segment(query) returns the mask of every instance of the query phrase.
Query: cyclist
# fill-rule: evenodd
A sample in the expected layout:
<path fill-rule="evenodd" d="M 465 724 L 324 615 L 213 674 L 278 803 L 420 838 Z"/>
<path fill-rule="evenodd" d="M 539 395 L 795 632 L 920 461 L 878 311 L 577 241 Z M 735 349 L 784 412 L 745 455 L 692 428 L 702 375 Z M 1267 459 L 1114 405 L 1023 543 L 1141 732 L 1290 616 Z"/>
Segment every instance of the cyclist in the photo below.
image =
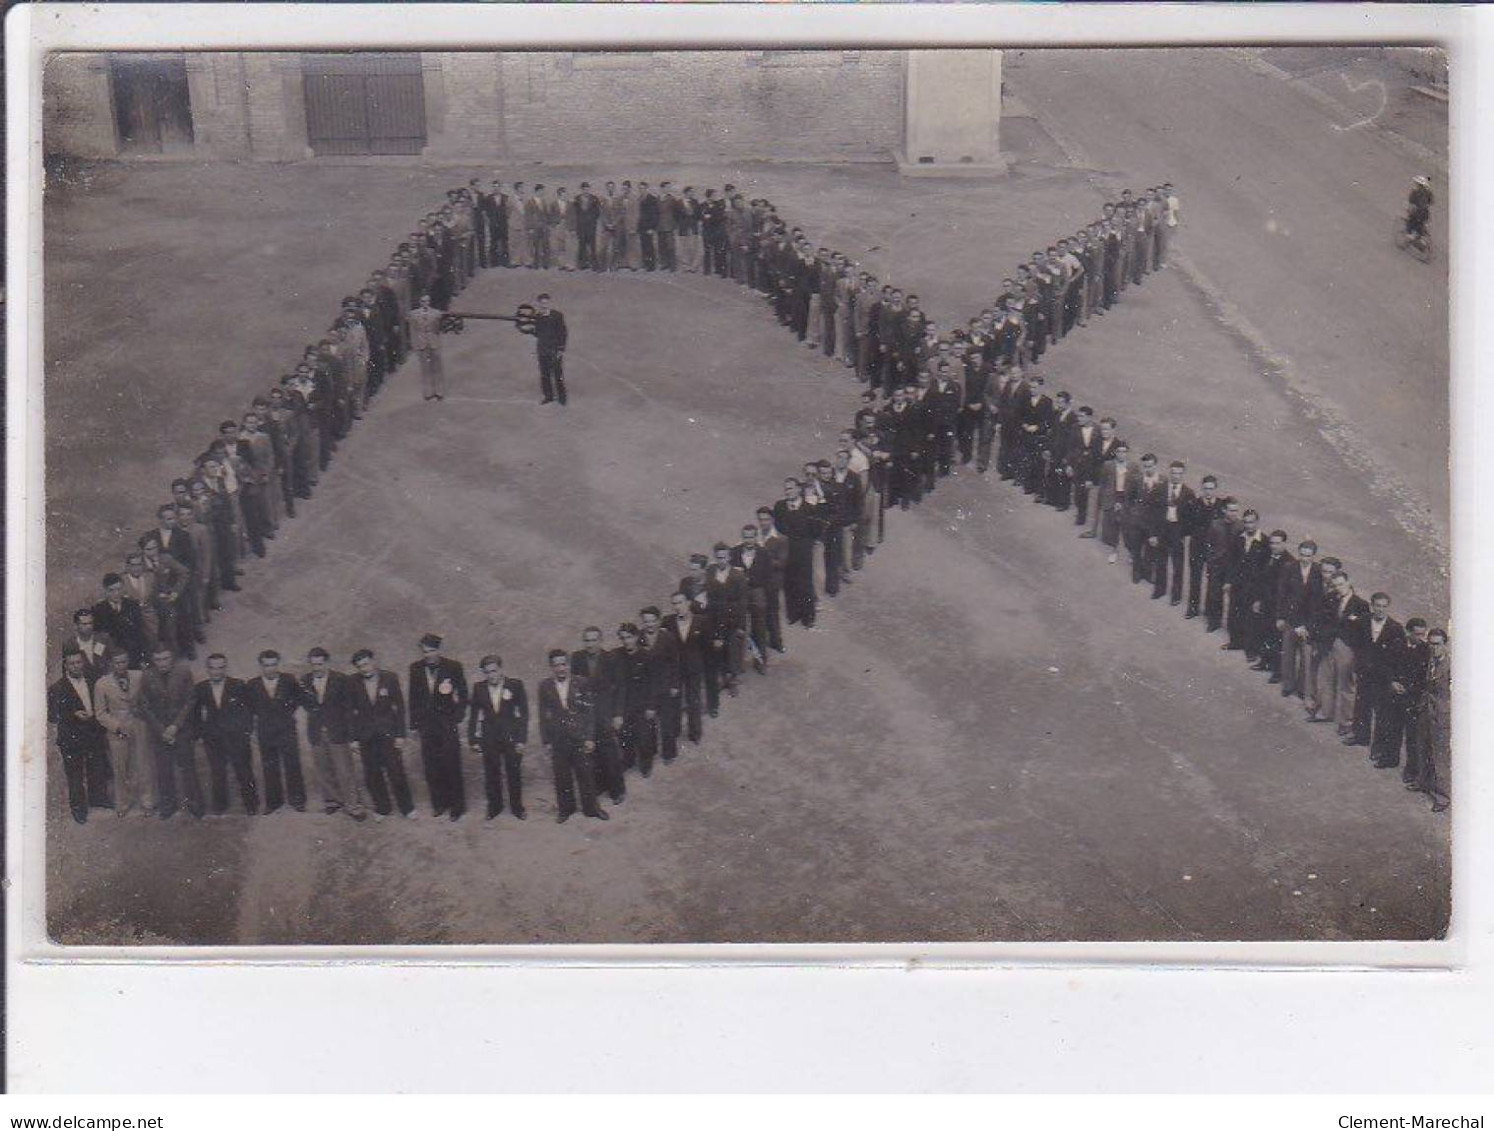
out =
<path fill-rule="evenodd" d="M 1414 239 L 1424 239 L 1426 235 L 1426 228 L 1434 198 L 1429 178 L 1423 175 L 1418 175 L 1413 178 L 1413 186 L 1409 195 L 1405 225 L 1406 234 Z"/>

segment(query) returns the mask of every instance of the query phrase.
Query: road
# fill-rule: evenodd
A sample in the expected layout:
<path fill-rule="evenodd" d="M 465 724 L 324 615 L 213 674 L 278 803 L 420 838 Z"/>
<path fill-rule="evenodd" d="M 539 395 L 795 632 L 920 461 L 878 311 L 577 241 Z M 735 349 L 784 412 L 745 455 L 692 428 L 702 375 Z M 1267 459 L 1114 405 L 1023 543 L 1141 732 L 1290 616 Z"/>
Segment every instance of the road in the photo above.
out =
<path fill-rule="evenodd" d="M 1180 192 L 1187 231 L 1186 257 L 1270 348 L 1290 385 L 1334 410 L 1344 440 L 1363 458 L 1383 504 L 1400 509 L 1419 534 L 1448 540 L 1449 357 L 1446 288 L 1446 180 L 1439 171 L 1433 179 L 1439 205 L 1435 224 L 1441 255 L 1427 266 L 1396 250 L 1389 237 L 1416 172 L 1433 172 L 1365 119 L 1377 113 L 1380 96 L 1350 73 L 1336 90 L 1330 76 L 1318 75 L 1317 87 L 1337 94 L 1343 113 L 1238 51 L 1170 50 L 1162 51 L 1032 51 L 1007 54 L 1007 86 L 1070 148 L 1069 156 L 1124 185 L 1172 182 Z M 1245 387 L 1235 401 L 1241 407 L 1255 394 Z"/>
<path fill-rule="evenodd" d="M 539 752 L 530 759 L 531 821 L 361 825 L 286 815 L 260 820 L 50 822 L 49 913 L 56 934 L 70 942 L 560 942 L 1339 938 L 1427 938 L 1445 927 L 1449 904 L 1448 822 L 1319 729 L 1165 602 L 1151 602 L 1058 516 L 1009 488 L 965 473 L 893 525 L 893 541 L 767 679 L 756 678 L 679 764 L 635 788 L 613 822 L 553 824 Z M 1138 78 L 1109 56 L 1028 55 L 1011 64 L 1012 89 L 1101 171 L 1022 166 L 1005 182 L 910 182 L 881 169 L 692 170 L 695 182 L 760 185 L 813 234 L 921 293 L 943 325 L 978 311 L 1013 261 L 1092 217 L 1107 184 L 1177 182 L 1186 212 L 1176 248 L 1190 269 L 1163 271 L 1049 355 L 1050 383 L 1120 417 L 1132 443 L 1212 472 L 1294 534 L 1310 531 L 1352 563 L 1361 584 L 1411 595 L 1396 612 L 1445 609 L 1436 548 L 1393 514 L 1392 500 L 1439 497 L 1434 452 L 1446 452 L 1445 303 L 1395 302 L 1426 270 L 1383 247 L 1406 175 L 1402 159 L 1363 129 L 1335 131 L 1322 106 L 1231 55 L 1186 53 Z M 856 401 L 846 372 L 795 347 L 756 301 L 726 282 L 490 272 L 462 302 L 498 310 L 545 287 L 572 316 L 577 400 L 564 418 L 535 406 L 527 341 L 496 325 L 469 328 L 448 359 L 459 388 L 439 410 L 420 401 L 407 371 L 380 397 L 323 484 L 210 629 L 240 674 L 267 644 L 295 658 L 320 641 L 339 654 L 370 641 L 394 668 L 408 661 L 419 633 L 437 628 L 467 662 L 497 645 L 532 685 L 543 649 L 590 621 L 611 625 L 664 596 L 685 554 L 724 536 L 804 458 L 821 455 Z M 308 167 L 113 167 L 48 208 L 50 611 L 64 615 L 213 424 L 269 381 L 368 263 L 347 249 L 384 245 L 432 195 L 468 172 Z M 1341 427 L 1306 409 L 1332 401 Z M 68 457 L 82 448 L 111 474 Z"/>

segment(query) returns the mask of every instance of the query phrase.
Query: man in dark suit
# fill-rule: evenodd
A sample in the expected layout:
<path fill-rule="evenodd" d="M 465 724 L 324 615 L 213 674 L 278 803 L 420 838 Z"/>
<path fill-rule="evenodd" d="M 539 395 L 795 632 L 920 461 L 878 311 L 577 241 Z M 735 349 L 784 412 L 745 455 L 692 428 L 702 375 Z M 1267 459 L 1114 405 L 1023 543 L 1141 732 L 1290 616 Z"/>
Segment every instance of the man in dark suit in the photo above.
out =
<path fill-rule="evenodd" d="M 244 681 L 227 676 L 227 660 L 221 653 L 214 653 L 206 659 L 207 678 L 195 685 L 191 708 L 191 729 L 201 740 L 207 755 L 211 784 L 212 810 L 217 815 L 226 814 L 228 806 L 228 769 L 233 769 L 245 815 L 256 815 L 259 810 L 258 790 L 253 773 L 251 742 L 254 718 Z"/>
<path fill-rule="evenodd" d="M 1155 503 L 1155 511 L 1151 518 L 1154 576 L 1153 599 L 1159 599 L 1169 591 L 1169 565 L 1171 568 L 1170 604 L 1177 607 L 1182 601 L 1183 571 L 1188 526 L 1187 522 L 1195 503 L 1196 495 L 1183 481 L 1185 466 L 1183 462 L 1174 460 L 1169 466 L 1168 479 Z"/>
<path fill-rule="evenodd" d="M 947 477 L 951 472 L 957 447 L 963 398 L 961 391 L 954 383 L 952 366 L 942 361 L 938 366 L 934 382 L 927 389 L 924 399 L 932 436 L 931 465 L 937 477 Z"/>
<path fill-rule="evenodd" d="M 686 718 L 686 734 L 691 743 L 699 743 L 702 732 L 702 695 L 706 677 L 711 635 L 709 616 L 696 610 L 689 596 L 680 590 L 671 596 L 672 613 L 665 618 L 662 634 L 672 637 L 672 649 L 677 655 L 682 704 Z"/>
<path fill-rule="evenodd" d="M 1062 456 L 1072 484 L 1072 497 L 1075 510 L 1075 525 L 1080 527 L 1083 536 L 1094 537 L 1094 533 L 1088 529 L 1090 512 L 1089 502 L 1092 489 L 1098 488 L 1104 464 L 1102 430 L 1093 422 L 1093 408 L 1082 404 L 1076 412 L 1076 422 L 1069 435 L 1067 449 Z"/>
<path fill-rule="evenodd" d="M 64 651 L 75 651 L 82 657 L 85 667 L 84 675 L 91 686 L 111 670 L 110 657 L 118 648 L 111 637 L 96 630 L 94 613 L 91 608 L 81 608 L 73 613 L 73 636 L 64 642 Z"/>
<path fill-rule="evenodd" d="M 456 821 L 465 813 L 465 794 L 458 727 L 465 715 L 468 699 L 468 689 L 462 664 L 441 655 L 442 637 L 427 633 L 420 640 L 422 657 L 409 666 L 408 691 L 409 728 L 420 735 L 422 761 L 434 814 Z"/>
<path fill-rule="evenodd" d="M 316 646 L 308 654 L 309 670 L 300 679 L 301 701 L 306 717 L 307 735 L 323 800 L 324 812 L 329 815 L 342 811 L 361 822 L 366 816 L 358 774 L 350 745 L 350 735 L 353 687 L 348 676 L 331 668 L 329 651 Z"/>
<path fill-rule="evenodd" d="M 1160 519 L 1165 506 L 1167 486 L 1157 469 L 1157 459 L 1153 453 L 1145 453 L 1140 460 L 1140 475 L 1131 480 L 1126 509 L 1128 521 L 1122 533 L 1132 558 L 1132 582 L 1139 583 L 1153 576 L 1153 560 L 1160 542 Z M 1162 595 L 1154 590 L 1154 596 Z"/>
<path fill-rule="evenodd" d="M 571 673 L 568 656 L 563 650 L 553 649 L 547 656 L 552 675 L 541 680 L 538 690 L 539 733 L 541 742 L 551 756 L 557 803 L 557 823 L 565 823 L 576 810 L 578 793 L 582 812 L 587 816 L 602 820 L 609 819 L 607 812 L 599 807 L 593 762 L 596 749 L 596 708 L 590 681 Z"/>
<path fill-rule="evenodd" d="M 714 562 L 707 575 L 706 588 L 712 623 L 712 647 L 721 676 L 721 683 L 732 697 L 736 697 L 739 678 L 744 668 L 744 657 L 749 615 L 748 606 L 748 584 L 745 572 L 733 563 L 731 547 L 722 541 L 713 547 Z"/>
<path fill-rule="evenodd" d="M 660 213 L 660 201 L 658 196 L 651 191 L 647 182 L 640 182 L 638 186 L 638 234 L 641 260 L 645 271 L 654 271 L 658 265 L 656 237 L 659 229 Z"/>
<path fill-rule="evenodd" d="M 1032 373 L 1027 382 L 1028 388 L 1026 396 L 1016 406 L 1019 434 L 1016 479 L 1028 495 L 1041 494 L 1044 466 L 1042 459 L 1053 415 L 1052 401 L 1043 391 L 1045 380 L 1041 374 Z"/>
<path fill-rule="evenodd" d="M 814 579 L 814 546 L 821 533 L 821 523 L 804 503 L 803 488 L 798 479 L 785 480 L 785 496 L 773 509 L 774 526 L 786 538 L 788 545 L 784 576 L 784 603 L 788 624 L 800 623 L 806 628 L 813 628 L 816 617 L 817 601 Z"/>
<path fill-rule="evenodd" d="M 405 702 L 396 675 L 377 668 L 374 652 L 360 648 L 351 658 L 357 673 L 350 678 L 349 710 L 349 734 L 351 748 L 362 759 L 366 786 L 376 813 L 381 817 L 391 813 L 391 790 L 395 804 L 404 817 L 416 817 L 402 758 L 406 735 Z"/>
<path fill-rule="evenodd" d="M 1274 605 L 1275 627 L 1281 641 L 1278 673 L 1282 697 L 1297 696 L 1304 699 L 1308 693 L 1309 655 L 1311 647 L 1308 641 L 1310 612 L 1322 597 L 1323 587 L 1322 570 L 1316 561 L 1317 545 L 1313 540 L 1301 540 L 1296 561 L 1278 573 Z"/>
<path fill-rule="evenodd" d="M 769 646 L 769 618 L 773 565 L 771 558 L 758 543 L 758 527 L 748 523 L 741 528 L 741 541 L 732 551 L 732 564 L 743 573 L 746 582 L 747 602 L 747 637 L 754 667 L 762 675 L 765 671 Z"/>
<path fill-rule="evenodd" d="M 148 660 L 143 614 L 139 602 L 125 595 L 123 578 L 117 573 L 110 572 L 101 579 L 105 598 L 93 606 L 92 611 L 96 631 L 102 632 L 130 657 L 130 668 L 141 669 Z"/>
<path fill-rule="evenodd" d="M 591 191 L 590 182 L 582 182 L 579 192 L 573 204 L 577 237 L 577 259 L 576 266 L 580 269 L 602 270 L 604 265 L 597 252 L 597 232 L 602 214 L 601 200 Z"/>
<path fill-rule="evenodd" d="M 483 212 L 488 245 L 486 265 L 494 267 L 509 265 L 509 197 L 503 190 L 503 182 L 496 178 L 492 181 L 492 191 L 480 197 L 479 203 Z"/>
<path fill-rule="evenodd" d="M 1229 610 L 1226 623 L 1229 639 L 1222 648 L 1226 650 L 1242 650 L 1253 664 L 1259 657 L 1258 619 L 1259 612 L 1258 587 L 1270 554 L 1268 539 L 1259 531 L 1259 513 L 1249 508 L 1242 515 L 1242 528 L 1233 541 L 1228 569 L 1227 591 L 1229 595 Z"/>
<path fill-rule="evenodd" d="M 1252 668 L 1270 673 L 1268 683 L 1277 684 L 1281 681 L 1279 668 L 1282 638 L 1277 626 L 1276 601 L 1282 576 L 1295 566 L 1295 560 L 1286 548 L 1288 537 L 1284 530 L 1271 531 L 1268 542 L 1269 554 L 1257 579 L 1253 605 L 1254 633 L 1257 642 L 1258 658 Z"/>
<path fill-rule="evenodd" d="M 1370 599 L 1371 616 L 1365 626 L 1355 658 L 1355 707 L 1352 734 L 1344 744 L 1371 747 L 1370 761 L 1379 769 L 1398 766 L 1404 722 L 1405 685 L 1401 681 L 1406 639 L 1403 627 L 1387 614 L 1392 601 L 1387 593 L 1377 592 Z"/>
<path fill-rule="evenodd" d="M 271 648 L 259 652 L 260 677 L 248 682 L 247 693 L 260 755 L 265 787 L 266 814 L 278 810 L 286 800 L 298 812 L 305 812 L 306 794 L 301 762 L 295 712 L 302 706 L 302 691 L 296 680 L 280 671 L 281 654 Z"/>
<path fill-rule="evenodd" d="M 1078 426 L 1078 416 L 1073 408 L 1071 394 L 1061 390 L 1054 398 L 1054 407 L 1049 430 L 1042 454 L 1042 484 L 1039 499 L 1061 512 L 1069 509 L 1072 494 L 1071 475 L 1067 460 L 1067 456 L 1074 433 Z"/>
<path fill-rule="evenodd" d="M 535 317 L 535 333 L 542 391 L 542 405 L 556 400 L 562 407 L 568 403 L 563 368 L 563 356 L 568 342 L 568 333 L 563 313 L 551 307 L 551 297 L 548 293 L 537 296 L 538 313 Z"/>
<path fill-rule="evenodd" d="M 631 622 L 623 622 L 616 631 L 620 644 L 609 656 L 613 671 L 613 685 L 610 704 L 611 722 L 625 764 L 638 766 L 644 778 L 650 776 L 659 744 L 660 673 L 653 657 L 641 645 L 639 628 Z"/>
<path fill-rule="evenodd" d="M 1185 509 L 1183 519 L 1184 531 L 1188 539 L 1188 566 L 1189 576 L 1186 618 L 1193 619 L 1200 614 L 1204 596 L 1204 570 L 1208 560 L 1209 530 L 1214 521 L 1224 513 L 1223 500 L 1217 496 L 1218 478 L 1207 474 L 1202 480 L 1200 492 Z"/>
<path fill-rule="evenodd" d="M 1319 656 L 1318 677 L 1309 711 L 1308 722 L 1336 722 L 1340 737 L 1352 738 L 1355 709 L 1354 678 L 1357 652 L 1361 648 L 1371 611 L 1367 602 L 1355 594 L 1347 571 L 1339 570 L 1333 578 L 1330 589 L 1314 614 L 1313 637 L 1315 653 Z"/>
<path fill-rule="evenodd" d="M 678 740 L 681 730 L 682 686 L 680 672 L 679 639 L 664 630 L 661 612 L 657 606 L 648 606 L 640 610 L 640 647 L 647 653 L 655 671 L 655 682 L 658 692 L 659 748 L 664 763 L 672 762 L 678 753 Z"/>
<path fill-rule="evenodd" d="M 1207 571 L 1203 607 L 1207 631 L 1211 633 L 1221 630 L 1224 618 L 1225 598 L 1230 588 L 1230 576 L 1237 538 L 1242 528 L 1239 502 L 1230 496 L 1221 501 L 1220 511 L 1210 523 L 1204 538 Z"/>
<path fill-rule="evenodd" d="M 492 820 L 504 809 L 504 782 L 506 777 L 510 810 L 519 821 L 527 818 L 522 797 L 522 760 L 529 733 L 529 714 L 526 691 L 522 681 L 504 676 L 501 657 L 491 654 L 480 660 L 481 679 L 473 685 L 468 720 L 468 742 L 472 749 L 480 754 L 483 762 L 487 802 L 487 820 Z"/>
<path fill-rule="evenodd" d="M 611 702 L 615 689 L 615 667 L 611 654 L 603 647 L 603 633 L 599 626 L 591 625 L 582 630 L 583 647 L 569 655 L 571 674 L 587 680 L 590 687 L 596 723 L 596 753 L 593 764 L 598 789 L 607 792 L 613 803 L 618 803 L 625 797 L 625 770 L 631 768 L 620 745 L 619 736 L 612 722 Z"/>
<path fill-rule="evenodd" d="M 96 713 L 94 682 L 87 677 L 83 654 L 71 649 L 63 654 L 63 676 L 48 688 L 48 721 L 54 728 L 54 738 L 61 760 L 72 817 L 79 825 L 86 822 L 91 808 L 113 808 L 112 773 L 107 754 L 106 732 Z"/>
<path fill-rule="evenodd" d="M 785 650 L 782 637 L 782 622 L 785 588 L 785 577 L 789 554 L 788 538 L 776 528 L 773 508 L 759 507 L 756 513 L 758 528 L 758 543 L 768 560 L 767 617 L 767 639 L 769 647 L 782 654 Z"/>

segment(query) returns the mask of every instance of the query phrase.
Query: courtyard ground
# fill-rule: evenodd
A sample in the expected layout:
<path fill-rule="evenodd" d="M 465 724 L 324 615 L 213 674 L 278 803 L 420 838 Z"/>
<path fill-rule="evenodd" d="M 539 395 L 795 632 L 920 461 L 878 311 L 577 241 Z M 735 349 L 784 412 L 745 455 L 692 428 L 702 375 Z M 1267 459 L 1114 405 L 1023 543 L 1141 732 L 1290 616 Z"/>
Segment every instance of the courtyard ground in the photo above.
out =
<path fill-rule="evenodd" d="M 1175 610 L 1148 601 L 1069 524 L 1006 486 L 962 473 L 916 512 L 889 516 L 889 544 L 766 678 L 755 677 L 678 764 L 633 788 L 612 822 L 553 825 L 542 758 L 530 755 L 531 821 L 346 823 L 292 814 L 253 820 L 50 822 L 49 923 L 68 942 L 515 942 L 1426 938 L 1444 929 L 1449 907 L 1448 824 L 1322 732 Z M 687 554 L 731 533 L 804 459 L 822 455 L 855 408 L 856 383 L 792 343 L 756 298 L 720 280 L 489 271 L 457 305 L 496 312 L 547 288 L 572 322 L 570 408 L 539 408 L 530 343 L 502 325 L 471 325 L 447 352 L 454 394 L 440 406 L 420 401 L 413 370 L 401 371 L 345 446 L 324 484 L 210 632 L 241 675 L 267 644 L 295 657 L 322 642 L 341 657 L 366 643 L 400 671 L 432 629 L 466 662 L 496 647 L 533 687 L 545 648 L 664 599 Z M 418 214 L 466 171 L 363 166 L 139 166 L 81 168 L 48 199 L 48 617 L 55 627 L 112 563 L 217 421 L 271 383 Z M 1370 586 L 1392 588 L 1416 611 L 1446 609 L 1445 562 L 1434 546 L 1388 515 L 1384 495 L 1225 316 L 1198 276 L 1220 281 L 1250 320 L 1292 336 L 1272 272 L 1315 270 L 1308 252 L 1284 267 L 1238 231 L 1228 243 L 1204 188 L 1177 245 L 1198 271 L 1166 270 L 1062 345 L 1045 367 L 1051 383 L 1120 418 L 1134 445 L 1208 469 L 1294 535 L 1312 533 Z M 918 293 L 941 323 L 976 312 L 1017 259 L 1093 216 L 1101 199 L 1093 172 L 1043 161 L 998 182 L 909 182 L 882 168 L 676 169 L 673 180 L 736 184 L 770 196 L 818 239 Z M 1387 318 L 1436 343 L 1422 303 L 1292 299 L 1301 326 L 1332 316 L 1340 349 L 1311 354 L 1312 375 L 1368 434 L 1386 390 L 1362 363 Z M 1426 443 L 1389 459 L 1404 481 L 1422 475 L 1446 426 L 1430 403 Z M 1164 156 L 1114 170 L 1128 183 L 1188 182 Z M 1413 375 L 1423 396 L 1446 385 L 1446 341 Z M 1377 204 L 1342 219 L 1357 236 L 1382 238 Z M 1420 266 L 1369 252 L 1384 273 Z M 609 170 L 548 170 L 571 183 Z"/>

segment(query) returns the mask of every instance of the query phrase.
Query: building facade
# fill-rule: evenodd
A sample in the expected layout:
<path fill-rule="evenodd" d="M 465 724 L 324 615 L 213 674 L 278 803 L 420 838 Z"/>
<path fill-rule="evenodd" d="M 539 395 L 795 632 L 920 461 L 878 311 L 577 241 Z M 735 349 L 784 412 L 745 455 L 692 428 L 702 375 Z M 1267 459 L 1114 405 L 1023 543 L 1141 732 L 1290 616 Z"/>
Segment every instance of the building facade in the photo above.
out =
<path fill-rule="evenodd" d="M 49 58 L 44 79 L 44 144 L 49 155 L 101 159 L 164 159 L 288 162 L 341 158 L 419 159 L 428 162 L 579 163 L 606 160 L 661 161 L 763 160 L 822 163 L 903 161 L 912 166 L 984 168 L 999 160 L 1000 52 L 969 50 L 948 52 L 877 51 L 273 53 L 59 54 Z"/>

